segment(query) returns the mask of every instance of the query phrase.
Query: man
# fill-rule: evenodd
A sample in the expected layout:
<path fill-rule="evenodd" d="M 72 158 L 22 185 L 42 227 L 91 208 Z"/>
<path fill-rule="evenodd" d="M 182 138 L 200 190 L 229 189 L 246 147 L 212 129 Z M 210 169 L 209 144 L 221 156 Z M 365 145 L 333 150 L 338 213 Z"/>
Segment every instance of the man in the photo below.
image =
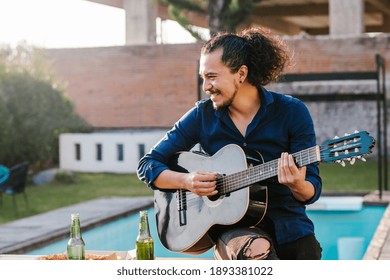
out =
<path fill-rule="evenodd" d="M 210 95 L 210 99 L 201 101 L 181 118 L 159 143 L 139 161 L 138 172 L 139 178 L 152 188 L 161 190 L 176 189 L 183 189 L 200 196 L 217 196 L 216 181 L 220 174 L 214 170 L 198 170 L 187 173 L 183 173 L 170 169 L 169 161 L 178 152 L 192 149 L 198 143 L 207 154 L 212 155 L 228 144 L 236 144 L 243 148 L 260 152 L 265 162 L 278 159 L 277 178 L 267 181 L 268 191 L 268 206 L 266 217 L 256 226 L 220 228 L 212 234 L 215 241 L 215 256 L 219 259 L 321 259 L 321 248 L 315 237 L 313 224 L 305 213 L 305 205 L 312 203 L 320 197 L 322 184 L 317 165 L 313 164 L 298 168 L 290 154 L 315 146 L 316 140 L 312 119 L 305 105 L 295 98 L 266 90 L 264 86 L 277 79 L 289 61 L 289 55 L 284 43 L 267 31 L 259 28 L 252 28 L 237 34 L 218 34 L 204 45 L 201 51 L 199 74 L 203 79 L 203 90 Z"/>

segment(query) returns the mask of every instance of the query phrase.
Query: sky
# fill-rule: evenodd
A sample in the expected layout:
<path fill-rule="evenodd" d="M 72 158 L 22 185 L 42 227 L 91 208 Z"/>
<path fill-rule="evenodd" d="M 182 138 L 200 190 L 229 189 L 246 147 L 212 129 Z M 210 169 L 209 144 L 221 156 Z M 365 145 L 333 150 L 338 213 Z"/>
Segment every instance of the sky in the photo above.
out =
<path fill-rule="evenodd" d="M 62 48 L 85 47 L 116 46 L 125 44 L 125 10 L 83 0 L 0 0 L 0 45 L 4 44 L 14 46 L 21 42 L 25 42 L 30 45 L 45 48 Z M 191 41 L 190 37 L 186 31 L 180 30 L 175 22 L 165 22 L 164 35 L 165 41 L 175 43 Z"/>

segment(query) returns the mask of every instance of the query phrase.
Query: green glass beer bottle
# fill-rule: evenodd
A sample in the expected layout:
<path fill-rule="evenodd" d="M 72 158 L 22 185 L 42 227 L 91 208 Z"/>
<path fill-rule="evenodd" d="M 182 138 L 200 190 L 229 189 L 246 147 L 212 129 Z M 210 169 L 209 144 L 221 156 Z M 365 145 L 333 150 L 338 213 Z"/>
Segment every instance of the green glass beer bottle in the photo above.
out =
<path fill-rule="evenodd" d="M 67 252 L 68 260 L 84 260 L 85 258 L 85 243 L 83 239 L 81 234 L 80 219 L 80 215 L 78 213 L 70 215 L 71 216 L 70 238 L 67 245 Z"/>
<path fill-rule="evenodd" d="M 136 240 L 136 256 L 137 260 L 153 260 L 154 258 L 154 242 L 150 234 L 148 217 L 148 213 L 145 209 L 139 212 L 141 213 L 140 214 L 139 233 Z"/>

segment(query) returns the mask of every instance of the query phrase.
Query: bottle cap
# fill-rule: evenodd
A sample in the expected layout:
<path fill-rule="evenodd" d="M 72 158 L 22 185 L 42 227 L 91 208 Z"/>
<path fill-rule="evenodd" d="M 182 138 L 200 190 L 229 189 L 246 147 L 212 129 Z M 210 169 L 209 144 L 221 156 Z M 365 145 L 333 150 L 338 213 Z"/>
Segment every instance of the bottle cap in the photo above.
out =
<path fill-rule="evenodd" d="M 148 211 L 146 210 L 141 210 L 140 213 L 141 216 L 149 214 L 148 213 Z"/>
<path fill-rule="evenodd" d="M 79 218 L 80 217 L 79 213 L 73 213 L 72 215 L 71 213 L 71 218 L 74 219 Z"/>

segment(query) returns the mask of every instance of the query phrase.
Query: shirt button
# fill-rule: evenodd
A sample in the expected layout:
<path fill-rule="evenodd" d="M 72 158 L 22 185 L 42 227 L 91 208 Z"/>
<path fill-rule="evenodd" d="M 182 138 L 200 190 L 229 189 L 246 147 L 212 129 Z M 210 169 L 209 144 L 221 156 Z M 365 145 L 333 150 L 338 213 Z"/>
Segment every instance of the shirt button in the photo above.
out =
<path fill-rule="evenodd" d="M 245 143 L 244 141 L 243 146 L 246 147 L 247 145 L 246 141 Z"/>

